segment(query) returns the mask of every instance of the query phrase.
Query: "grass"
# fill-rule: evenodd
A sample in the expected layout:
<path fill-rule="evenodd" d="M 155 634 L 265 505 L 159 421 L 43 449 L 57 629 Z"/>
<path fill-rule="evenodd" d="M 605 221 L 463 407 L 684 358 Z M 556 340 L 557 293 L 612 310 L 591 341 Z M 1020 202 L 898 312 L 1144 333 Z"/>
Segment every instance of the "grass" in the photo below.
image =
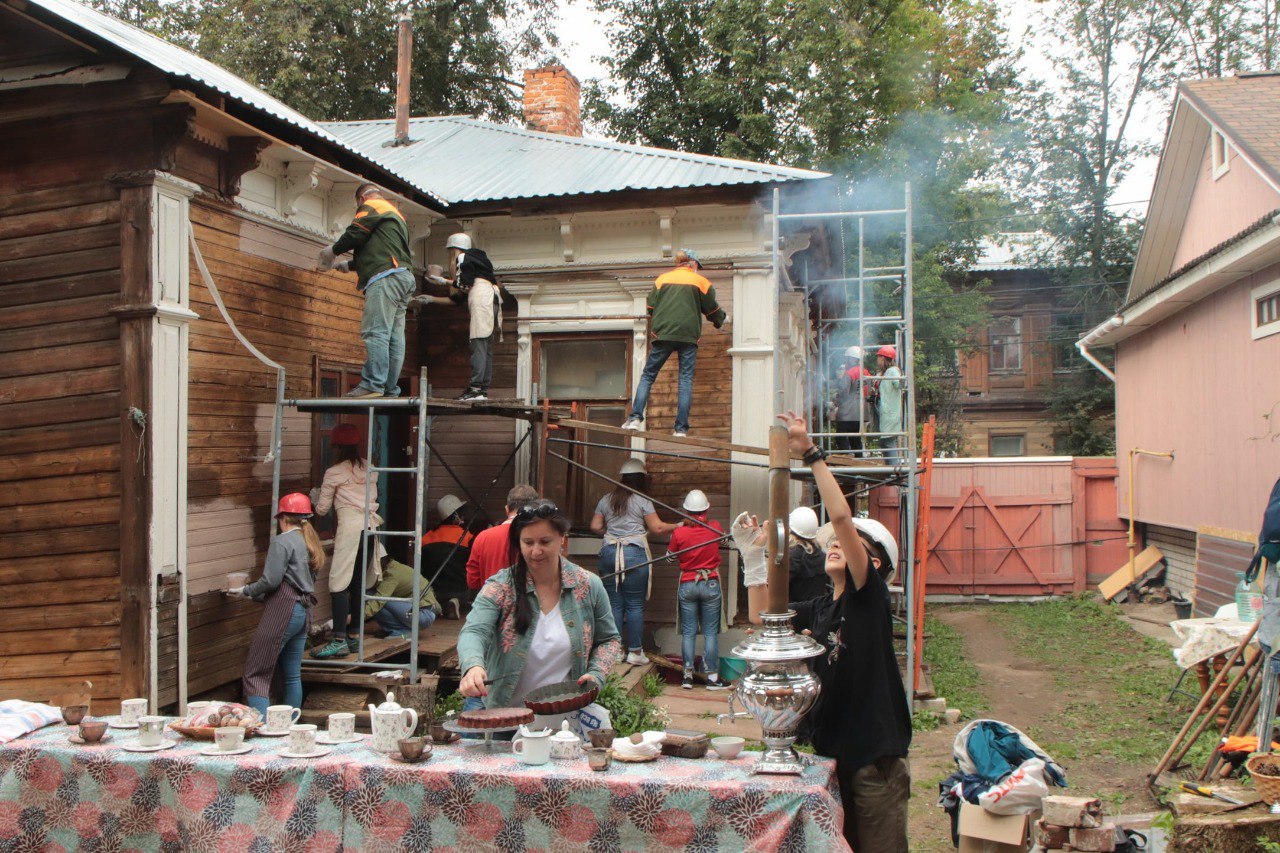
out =
<path fill-rule="evenodd" d="M 1120 608 L 1087 595 L 1032 603 L 997 605 L 1001 614 L 997 621 L 1022 654 L 1051 667 L 1060 704 L 1053 715 L 1058 727 L 1075 735 L 1070 742 L 1041 742 L 1048 753 L 1065 762 L 1098 757 L 1140 766 L 1154 767 L 1183 723 L 1189 710 L 1165 703 L 1164 698 L 1179 672 L 1165 643 L 1136 634 L 1120 617 Z M 1193 766 L 1205 763 L 1213 738 L 1203 737 L 1188 757 Z"/>
<path fill-rule="evenodd" d="M 924 644 L 924 661 L 929 664 L 929 671 L 933 681 L 935 695 L 946 698 L 948 706 L 960 709 L 963 717 L 972 718 L 989 707 L 988 703 L 980 688 L 981 681 L 979 672 L 966 653 L 961 636 L 955 628 L 931 616 L 926 615 L 925 630 L 931 635 Z"/>

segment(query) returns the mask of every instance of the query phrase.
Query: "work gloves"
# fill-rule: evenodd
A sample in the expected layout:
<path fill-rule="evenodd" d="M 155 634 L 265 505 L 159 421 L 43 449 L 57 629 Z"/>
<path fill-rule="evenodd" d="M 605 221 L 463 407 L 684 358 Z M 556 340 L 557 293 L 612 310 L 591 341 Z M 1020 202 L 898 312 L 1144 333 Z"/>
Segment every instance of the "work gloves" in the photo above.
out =
<path fill-rule="evenodd" d="M 334 267 L 336 256 L 332 246 L 326 246 L 319 252 L 318 261 L 318 269 L 323 270 L 328 270 Z"/>
<path fill-rule="evenodd" d="M 744 511 L 735 518 L 731 526 L 731 533 L 735 544 L 742 556 L 744 569 L 744 585 L 749 587 L 767 584 L 767 556 L 762 533 L 758 523 L 750 514 Z"/>

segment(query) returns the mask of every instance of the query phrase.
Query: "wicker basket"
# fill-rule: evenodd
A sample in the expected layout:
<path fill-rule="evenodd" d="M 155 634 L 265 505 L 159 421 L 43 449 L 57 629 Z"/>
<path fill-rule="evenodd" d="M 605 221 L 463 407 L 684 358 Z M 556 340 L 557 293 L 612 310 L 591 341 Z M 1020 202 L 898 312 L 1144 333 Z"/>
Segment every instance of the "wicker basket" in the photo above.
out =
<path fill-rule="evenodd" d="M 1280 775 L 1272 775 L 1260 773 L 1256 767 L 1265 760 L 1280 766 L 1280 754 L 1258 754 L 1252 756 L 1246 761 L 1245 766 L 1253 779 L 1255 787 L 1262 799 L 1269 804 L 1280 802 Z"/>
<path fill-rule="evenodd" d="M 214 734 L 217 728 L 213 727 L 193 727 L 181 725 L 177 723 L 170 723 L 168 728 L 184 736 L 192 739 L 213 742 L 215 738 Z M 245 738 L 251 737 L 257 730 L 259 726 L 245 727 Z"/>

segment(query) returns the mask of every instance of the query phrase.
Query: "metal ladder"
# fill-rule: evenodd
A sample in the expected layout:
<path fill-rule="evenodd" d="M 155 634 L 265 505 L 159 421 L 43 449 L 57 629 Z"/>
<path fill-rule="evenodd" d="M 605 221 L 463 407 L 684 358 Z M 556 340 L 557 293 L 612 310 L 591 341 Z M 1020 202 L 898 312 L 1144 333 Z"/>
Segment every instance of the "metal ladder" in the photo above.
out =
<path fill-rule="evenodd" d="M 355 617 L 358 640 L 356 658 L 320 659 L 308 658 L 303 662 L 310 666 L 349 667 L 407 671 L 410 683 L 416 682 L 419 675 L 419 645 L 418 622 L 424 581 L 421 571 L 423 525 L 429 461 L 427 446 L 431 422 L 427 413 L 427 371 L 424 366 L 419 372 L 418 396 L 386 398 L 293 399 L 280 401 L 281 405 L 312 412 L 367 411 L 366 458 L 367 472 L 383 475 L 408 475 L 412 477 L 415 497 L 413 530 L 370 529 L 370 507 L 373 494 L 372 477 L 366 477 L 363 527 L 360 546 L 366 573 L 382 539 L 400 537 L 411 538 L 413 590 L 409 598 L 371 595 L 365 585 L 365 577 L 357 578 L 354 572 L 351 582 L 360 584 L 360 602 Z M 409 603 L 410 607 L 410 658 L 407 664 L 365 660 L 365 604 L 370 601 Z M 414 467 L 374 466 L 374 437 L 379 411 L 384 415 L 415 409 L 418 419 Z M 276 473 L 276 492 L 279 485 Z"/>

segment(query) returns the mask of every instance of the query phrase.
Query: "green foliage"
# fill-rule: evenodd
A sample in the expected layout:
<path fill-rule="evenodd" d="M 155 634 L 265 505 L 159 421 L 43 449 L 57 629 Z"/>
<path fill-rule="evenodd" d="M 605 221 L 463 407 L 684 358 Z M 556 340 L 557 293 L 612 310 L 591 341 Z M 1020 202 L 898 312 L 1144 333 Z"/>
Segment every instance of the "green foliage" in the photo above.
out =
<path fill-rule="evenodd" d="M 644 674 L 642 681 L 642 687 L 645 694 L 650 698 L 655 698 L 663 693 L 665 687 L 665 683 L 660 675 L 655 672 Z"/>
<path fill-rule="evenodd" d="M 656 705 L 647 697 L 634 695 L 623 687 L 621 676 L 612 674 L 607 677 L 606 684 L 595 701 L 609 711 L 612 725 L 618 736 L 625 737 L 637 732 L 663 729 L 668 721 L 665 709 Z"/>
<path fill-rule="evenodd" d="M 1056 449 L 1064 455 L 1081 456 L 1107 456 L 1115 453 L 1114 423 L 1108 418 L 1114 405 L 1114 390 L 1110 382 L 1094 371 L 1077 375 L 1074 382 L 1057 382 L 1048 392 L 1048 407 L 1057 429 L 1056 435 L 1063 444 Z"/>
<path fill-rule="evenodd" d="M 936 695 L 946 698 L 949 706 L 960 708 L 963 717 L 973 718 L 989 708 L 989 702 L 981 690 L 981 677 L 978 669 L 965 649 L 961 635 L 955 628 L 931 615 L 926 614 L 925 630 L 929 635 L 924 644 L 923 659 L 928 665 Z"/>
<path fill-rule="evenodd" d="M 940 721 L 936 714 L 930 711 L 923 709 L 918 709 L 913 712 L 911 722 L 913 732 L 924 732 L 936 730 L 940 725 Z"/>
<path fill-rule="evenodd" d="M 1255 839 L 1259 850 L 1265 853 L 1280 853 L 1280 842 L 1270 840 L 1264 835 L 1260 835 Z"/>
<path fill-rule="evenodd" d="M 436 719 L 442 718 L 452 711 L 456 714 L 461 712 L 463 706 L 464 698 L 460 692 L 455 691 L 447 695 L 437 697 L 434 707 L 434 714 Z"/>
<path fill-rule="evenodd" d="M 97 7 L 187 47 L 248 80 L 308 116 L 321 120 L 388 118 L 394 113 L 397 18 L 405 4 L 382 0 L 186 0 L 94 0 Z M 502 119 L 518 114 L 519 97 L 509 77 L 542 59 L 554 44 L 554 5 L 533 0 L 425 0 L 408 5 L 414 23 L 411 107 L 413 115 L 470 114 Z"/>

